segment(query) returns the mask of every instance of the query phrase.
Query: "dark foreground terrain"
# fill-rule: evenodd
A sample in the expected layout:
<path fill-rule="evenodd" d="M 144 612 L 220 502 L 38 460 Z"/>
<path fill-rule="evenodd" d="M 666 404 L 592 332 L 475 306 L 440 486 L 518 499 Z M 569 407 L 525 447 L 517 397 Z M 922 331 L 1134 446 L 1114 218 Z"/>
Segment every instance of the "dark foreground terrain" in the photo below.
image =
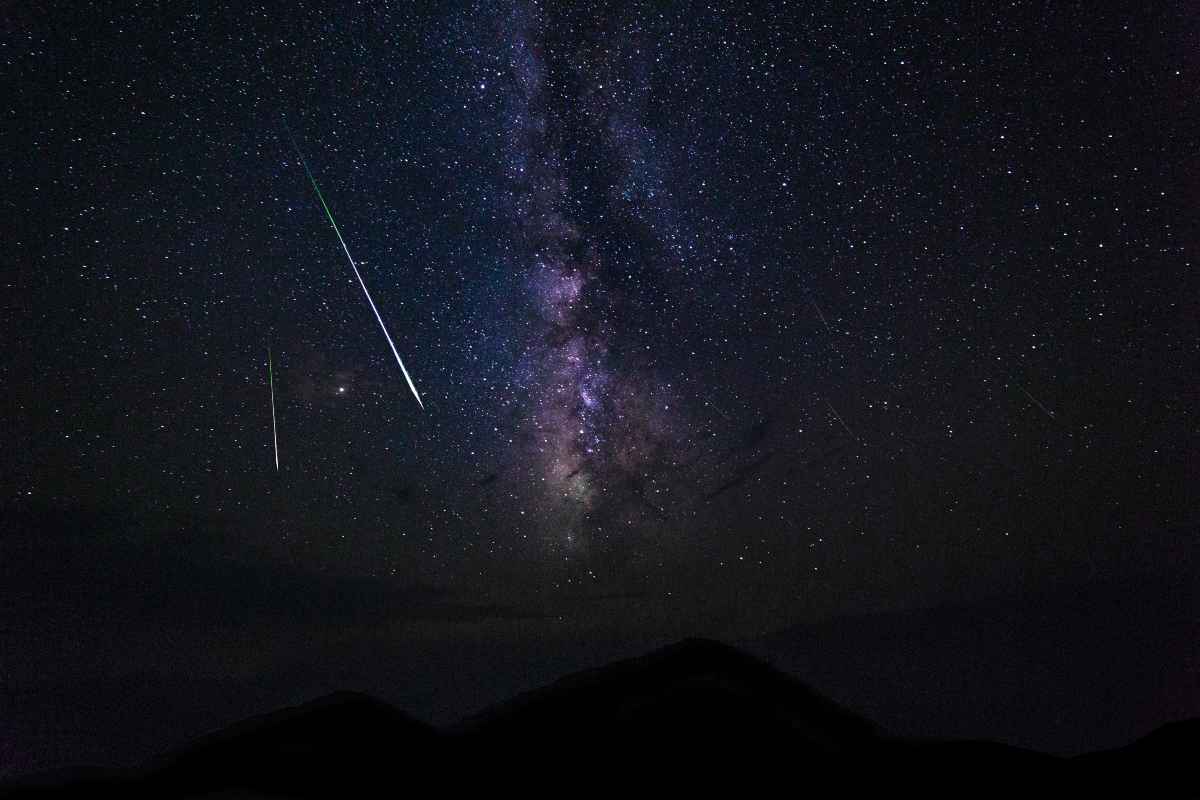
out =
<path fill-rule="evenodd" d="M 927 794 L 983 795 L 1055 791 L 1098 794 L 1135 792 L 1143 796 L 1193 796 L 1189 768 L 1200 748 L 1200 720 L 1172 723 L 1124 748 L 1065 759 L 990 742 L 917 740 L 893 737 L 765 663 L 725 645 L 705 640 L 688 640 L 642 657 L 569 676 L 547 687 L 521 695 L 449 729 L 436 729 L 366 695 L 340 692 L 300 706 L 253 718 L 201 739 L 135 770 L 76 769 L 26 778 L 0 790 L 4 796 L 245 797 L 316 797 L 504 787 L 536 792 L 673 790 L 699 787 L 749 791 L 880 790 L 903 786 Z"/>

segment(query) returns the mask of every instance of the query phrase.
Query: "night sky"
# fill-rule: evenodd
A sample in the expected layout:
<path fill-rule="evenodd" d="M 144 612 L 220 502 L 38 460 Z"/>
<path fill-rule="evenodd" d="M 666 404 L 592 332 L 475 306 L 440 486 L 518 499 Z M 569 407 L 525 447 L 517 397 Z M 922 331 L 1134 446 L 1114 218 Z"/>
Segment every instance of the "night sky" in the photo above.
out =
<path fill-rule="evenodd" d="M 181 720 L 178 735 L 324 688 L 363 687 L 437 720 L 498 699 L 531 674 L 514 653 L 586 640 L 604 654 L 693 633 L 741 640 L 794 624 L 1044 592 L 1103 580 L 1148 585 L 1195 578 L 1197 547 L 1200 133 L 1200 13 L 1184 1 L 1125 4 L 946 2 L 288 4 L 60 4 L 5 3 L 0 26 L 3 392 L 0 677 L 9 706 L 0 771 L 86 758 L 128 757 L 156 735 L 110 709 L 150 685 Z M 292 131 L 424 404 L 416 403 L 291 143 Z M 508 677 L 463 688 L 453 676 L 483 664 Z M 188 705 L 205 692 L 239 697 L 206 717 Z M 267 350 L 273 369 L 280 469 L 274 460 Z"/>

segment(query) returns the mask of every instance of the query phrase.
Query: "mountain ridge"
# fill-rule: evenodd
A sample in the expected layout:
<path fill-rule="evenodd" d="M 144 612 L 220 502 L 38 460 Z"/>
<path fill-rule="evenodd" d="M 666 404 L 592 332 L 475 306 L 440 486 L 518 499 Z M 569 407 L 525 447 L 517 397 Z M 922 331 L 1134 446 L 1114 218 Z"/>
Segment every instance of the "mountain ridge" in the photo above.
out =
<path fill-rule="evenodd" d="M 1076 787 L 1135 781 L 1151 767 L 1158 776 L 1183 771 L 1200 740 L 1200 720 L 1170 724 L 1123 748 L 1068 759 L 989 741 L 954 741 L 895 737 L 763 660 L 717 640 L 687 639 L 637 657 L 578 672 L 489 707 L 453 726 L 437 729 L 368 694 L 336 691 L 299 705 L 252 717 L 203 736 L 134 770 L 74 769 L 28 777 L 0 788 L 3 796 L 90 796 L 99 791 L 120 791 L 124 796 L 185 797 L 241 792 L 230 796 L 316 797 L 434 777 L 459 787 L 532 780 L 547 787 L 608 764 L 597 782 L 635 774 L 674 784 L 786 775 L 800 768 L 810 781 L 861 785 L 888 780 L 928 782 L 948 788 L 987 774 L 992 785 L 1018 786 L 1027 781 Z M 536 777 L 529 774 L 529 764 L 538 763 Z"/>

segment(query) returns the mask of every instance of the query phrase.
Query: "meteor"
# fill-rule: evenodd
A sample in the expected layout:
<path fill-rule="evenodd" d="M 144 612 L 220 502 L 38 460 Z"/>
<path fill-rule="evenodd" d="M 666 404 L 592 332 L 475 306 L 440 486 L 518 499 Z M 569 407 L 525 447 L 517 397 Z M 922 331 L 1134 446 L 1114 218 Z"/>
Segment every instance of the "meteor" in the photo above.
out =
<path fill-rule="evenodd" d="M 276 470 L 279 471 L 279 454 L 277 436 L 274 383 L 273 382 L 273 366 L 270 348 L 268 348 L 268 368 L 271 402 L 272 426 Z"/>
<path fill-rule="evenodd" d="M 1054 412 L 1050 410 L 1036 398 L 1024 387 L 1018 384 L 1018 386 L 1021 390 L 1031 402 L 1051 419 L 1056 421 L 1056 416 Z"/>
<path fill-rule="evenodd" d="M 405 379 L 420 408 L 424 410 L 423 403 L 374 302 L 364 281 L 315 179 L 300 149 L 285 122 L 284 127 L 309 180 L 325 212 L 346 255 L 354 273 L 393 353 Z"/>
<path fill-rule="evenodd" d="M 824 326 L 831 337 L 832 337 L 834 332 L 816 301 L 810 297 L 809 301 L 817 313 Z"/>
<path fill-rule="evenodd" d="M 846 423 L 828 399 L 826 399 L 826 403 L 836 419 L 851 437 L 858 442 L 858 438 Z"/>

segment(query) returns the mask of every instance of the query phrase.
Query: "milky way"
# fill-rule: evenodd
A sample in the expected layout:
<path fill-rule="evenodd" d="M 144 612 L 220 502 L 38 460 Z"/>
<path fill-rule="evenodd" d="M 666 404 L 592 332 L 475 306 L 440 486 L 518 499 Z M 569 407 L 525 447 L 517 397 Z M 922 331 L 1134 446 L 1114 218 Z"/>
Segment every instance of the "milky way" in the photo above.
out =
<path fill-rule="evenodd" d="M 543 13 L 533 5 L 520 7 L 502 23 L 512 79 L 504 121 L 508 207 L 518 244 L 514 267 L 521 269 L 535 316 L 517 378 L 528 392 L 530 406 L 524 438 L 549 541 L 571 552 L 660 508 L 646 495 L 645 472 L 672 460 L 680 411 L 664 381 L 638 353 L 616 354 L 614 350 L 630 347 L 634 338 L 618 322 L 630 318 L 612 279 L 628 262 L 612 255 L 627 245 L 623 238 L 647 234 L 649 227 L 625 225 L 614 238 L 614 220 L 629 222 L 656 211 L 647 155 L 651 134 L 633 118 L 628 99 L 604 84 L 606 74 L 619 84 L 621 77 L 590 62 L 587 43 L 572 49 L 554 48 Z M 565 92 L 579 99 L 577 103 L 562 102 Z M 609 170 L 596 171 L 595 164 L 609 165 Z"/>

